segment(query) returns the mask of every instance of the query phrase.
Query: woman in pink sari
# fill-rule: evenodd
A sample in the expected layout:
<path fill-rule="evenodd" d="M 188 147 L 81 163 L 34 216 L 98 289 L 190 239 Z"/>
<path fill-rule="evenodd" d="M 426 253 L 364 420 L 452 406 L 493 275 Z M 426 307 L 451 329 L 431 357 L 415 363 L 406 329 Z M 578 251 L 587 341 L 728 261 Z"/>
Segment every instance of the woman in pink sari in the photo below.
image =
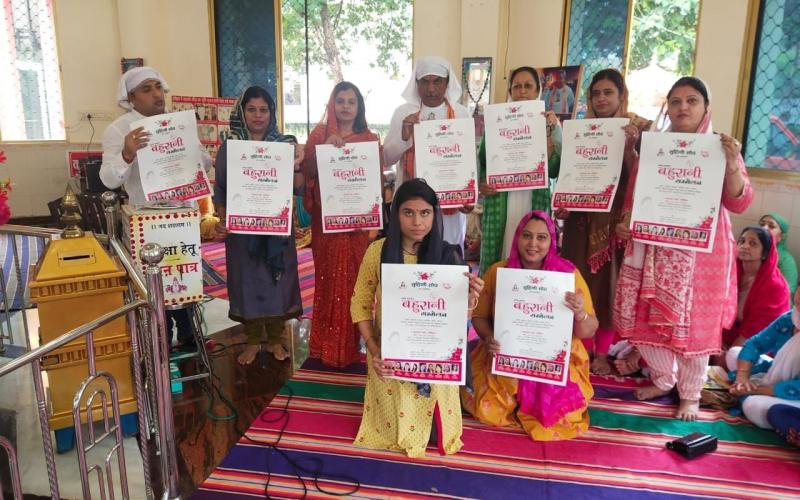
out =
<path fill-rule="evenodd" d="M 676 385 L 681 399 L 675 417 L 684 420 L 696 420 L 699 409 L 700 391 L 704 382 L 709 356 L 721 352 L 722 329 L 730 327 L 735 319 L 737 308 L 736 248 L 728 212 L 743 213 L 754 196 L 740 152 L 742 143 L 727 135 L 720 133 L 720 140 L 725 153 L 726 162 L 719 217 L 711 253 L 704 253 L 679 250 L 629 241 L 618 282 L 614 308 L 614 325 L 621 336 L 635 345 L 650 368 L 653 386 L 636 390 L 637 399 L 650 399 L 669 393 Z M 709 92 L 704 83 L 695 77 L 682 77 L 674 84 L 667 96 L 668 132 L 712 134 Z M 626 205 L 630 210 L 638 166 L 638 160 L 632 174 Z M 618 237 L 629 240 L 631 235 L 626 223 L 617 226 Z"/>

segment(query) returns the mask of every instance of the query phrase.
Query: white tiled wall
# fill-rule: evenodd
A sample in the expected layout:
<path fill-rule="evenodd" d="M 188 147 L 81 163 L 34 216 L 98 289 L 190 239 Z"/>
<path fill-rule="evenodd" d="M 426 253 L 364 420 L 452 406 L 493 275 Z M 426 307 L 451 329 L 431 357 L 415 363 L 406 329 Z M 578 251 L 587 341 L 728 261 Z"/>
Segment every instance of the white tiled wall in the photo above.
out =
<path fill-rule="evenodd" d="M 741 215 L 731 214 L 735 237 L 744 226 L 758 223 L 760 217 L 769 212 L 776 212 L 785 218 L 790 226 L 787 242 L 787 246 L 796 259 L 800 260 L 800 180 L 759 177 L 751 175 L 750 179 L 755 193 L 753 201 L 748 209 Z"/>

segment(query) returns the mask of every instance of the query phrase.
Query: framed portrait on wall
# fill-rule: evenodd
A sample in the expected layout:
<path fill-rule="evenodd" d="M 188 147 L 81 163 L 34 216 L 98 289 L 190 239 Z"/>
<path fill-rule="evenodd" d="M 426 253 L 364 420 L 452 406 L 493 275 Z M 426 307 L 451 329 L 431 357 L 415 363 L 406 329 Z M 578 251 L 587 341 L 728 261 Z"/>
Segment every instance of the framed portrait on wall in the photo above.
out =
<path fill-rule="evenodd" d="M 140 67 L 144 66 L 143 58 L 121 58 L 121 70 L 122 74 L 126 73 L 129 70 L 136 67 Z"/>
<path fill-rule="evenodd" d="M 554 111 L 561 121 L 575 118 L 578 103 L 580 95 L 580 86 L 583 70 L 583 65 L 551 67 L 539 69 L 542 88 L 541 97 L 545 104 L 545 111 Z"/>

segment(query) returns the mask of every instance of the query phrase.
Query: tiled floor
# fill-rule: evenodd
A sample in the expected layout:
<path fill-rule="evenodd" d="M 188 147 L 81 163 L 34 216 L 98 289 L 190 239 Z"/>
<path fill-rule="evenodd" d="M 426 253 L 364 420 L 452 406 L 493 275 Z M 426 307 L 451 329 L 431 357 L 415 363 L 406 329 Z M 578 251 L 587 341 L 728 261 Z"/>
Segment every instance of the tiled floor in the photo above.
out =
<path fill-rule="evenodd" d="M 182 393 L 174 397 L 175 438 L 179 452 L 179 468 L 181 479 L 181 496 L 188 496 L 226 454 L 228 450 L 290 375 L 292 367 L 290 362 L 277 362 L 267 352 L 262 352 L 252 366 L 242 367 L 236 363 L 236 356 L 244 339 L 240 326 L 227 319 L 227 301 L 215 299 L 203 305 L 206 331 L 211 332 L 218 345 L 213 356 L 215 378 L 212 387 L 206 382 L 185 382 Z M 29 368 L 22 368 L 0 380 L 0 407 L 16 411 L 17 450 L 24 493 L 50 497 L 31 372 Z M 76 451 L 56 456 L 60 494 L 65 498 L 82 498 Z M 129 489 L 132 498 L 144 498 L 144 484 L 141 458 L 135 438 L 126 438 L 124 447 Z M 12 318 L 13 344 L 23 345 L 21 314 L 16 312 Z M 35 332 L 38 326 L 37 310 L 29 310 L 29 330 Z M 183 363 L 181 367 L 183 375 L 193 373 L 195 362 L 190 360 Z M 111 446 L 105 446 L 93 452 L 89 457 L 105 455 Z M 296 345 L 296 351 L 303 351 L 303 346 Z M 7 362 L 8 358 L 0 358 L 0 364 Z"/>

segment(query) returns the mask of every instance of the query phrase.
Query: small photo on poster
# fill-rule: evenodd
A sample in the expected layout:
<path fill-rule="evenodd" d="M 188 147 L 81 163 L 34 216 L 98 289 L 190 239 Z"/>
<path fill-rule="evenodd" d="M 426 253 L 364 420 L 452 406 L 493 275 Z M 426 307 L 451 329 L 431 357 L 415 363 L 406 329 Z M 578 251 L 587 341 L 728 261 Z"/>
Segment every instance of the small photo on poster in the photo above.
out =
<path fill-rule="evenodd" d="M 216 144 L 218 140 L 217 125 L 213 124 L 199 124 L 198 127 L 199 138 L 202 143 L 212 143 Z"/>
<path fill-rule="evenodd" d="M 230 138 L 230 126 L 227 124 L 222 124 L 218 125 L 218 132 L 219 142 L 221 143 Z"/>
<path fill-rule="evenodd" d="M 217 118 L 219 122 L 230 122 L 230 116 L 233 110 L 233 105 L 218 105 Z"/>
<path fill-rule="evenodd" d="M 575 118 L 578 103 L 580 95 L 580 84 L 582 80 L 583 65 L 551 67 L 539 69 L 542 87 L 541 98 L 545 104 L 545 110 L 555 112 L 561 121 Z"/>
<path fill-rule="evenodd" d="M 194 105 L 192 103 L 188 102 L 174 102 L 173 100 L 172 107 L 172 111 L 174 112 L 192 110 L 194 109 Z"/>

